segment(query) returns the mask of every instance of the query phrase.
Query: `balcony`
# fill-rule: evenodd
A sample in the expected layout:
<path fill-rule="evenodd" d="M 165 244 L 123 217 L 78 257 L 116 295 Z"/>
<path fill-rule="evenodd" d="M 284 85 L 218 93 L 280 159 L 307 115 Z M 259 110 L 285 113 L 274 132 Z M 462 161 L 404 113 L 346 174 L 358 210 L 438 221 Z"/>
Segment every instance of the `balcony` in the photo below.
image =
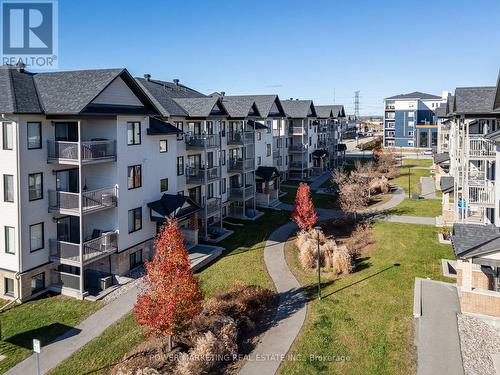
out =
<path fill-rule="evenodd" d="M 245 187 L 234 187 L 230 188 L 229 193 L 229 200 L 236 201 L 245 201 L 249 199 L 254 197 L 255 193 L 255 186 L 253 185 L 248 185 Z"/>
<path fill-rule="evenodd" d="M 469 140 L 469 144 L 468 153 L 469 157 L 473 158 L 486 159 L 495 159 L 496 151 L 495 142 L 485 139 L 481 137 L 470 137 Z"/>
<path fill-rule="evenodd" d="M 280 151 L 278 150 L 274 150 L 273 149 L 272 154 L 273 159 L 279 159 L 280 153 Z"/>
<path fill-rule="evenodd" d="M 207 217 L 214 214 L 220 213 L 221 205 L 221 199 L 219 198 L 211 198 L 206 201 L 204 209 L 205 213 L 206 218 Z"/>
<path fill-rule="evenodd" d="M 116 141 L 112 140 L 101 140 L 77 142 L 60 141 L 48 140 L 47 143 L 48 156 L 47 163 L 76 165 L 81 164 L 89 164 L 116 160 Z"/>
<path fill-rule="evenodd" d="M 290 163 L 290 169 L 307 169 L 308 165 L 309 164 L 305 161 L 293 161 L 291 162 Z"/>
<path fill-rule="evenodd" d="M 282 129 L 273 129 L 272 131 L 273 137 L 277 137 L 284 136 L 285 134 L 284 130 Z"/>
<path fill-rule="evenodd" d="M 227 144 L 230 145 L 248 145 L 254 143 L 254 132 L 252 131 L 242 131 L 236 132 L 232 131 L 234 132 L 228 132 L 227 135 Z"/>
<path fill-rule="evenodd" d="M 108 255 L 117 251 L 117 232 L 107 232 L 96 238 L 86 241 L 81 245 L 77 243 L 68 242 L 51 239 L 49 241 L 50 260 L 58 263 L 78 266 L 90 263 L 104 256 Z M 83 256 L 83 260 L 82 262 L 81 252 Z"/>
<path fill-rule="evenodd" d="M 215 167 L 204 169 L 206 168 L 188 167 L 186 169 L 186 179 L 187 183 L 192 184 L 201 184 L 213 181 L 220 178 L 219 167 Z"/>
<path fill-rule="evenodd" d="M 289 134 L 291 135 L 295 135 L 299 136 L 301 135 L 305 135 L 307 134 L 307 130 L 303 127 L 290 127 L 289 130 Z"/>
<path fill-rule="evenodd" d="M 253 170 L 255 167 L 255 162 L 253 158 L 251 159 L 231 159 L 233 158 L 229 159 L 228 168 L 228 172 L 243 173 L 243 172 Z"/>
<path fill-rule="evenodd" d="M 83 214 L 86 214 L 106 209 L 115 207 L 117 206 L 118 192 L 118 187 L 109 187 L 85 192 L 81 193 L 82 199 L 82 210 Z M 80 193 L 76 193 L 60 191 L 49 190 L 49 212 L 71 215 L 80 215 L 80 210 L 79 203 Z"/>
<path fill-rule="evenodd" d="M 288 147 L 289 152 L 294 153 L 303 153 L 307 151 L 307 145 L 303 144 L 290 144 L 289 149 Z"/>
<path fill-rule="evenodd" d="M 395 106 L 393 105 L 386 105 L 385 110 L 388 111 L 393 111 L 395 110 Z"/>
<path fill-rule="evenodd" d="M 476 205 L 488 206 L 495 207 L 495 191 L 493 183 L 484 183 L 483 186 L 469 186 L 469 201 L 471 205 L 477 204 Z"/>
<path fill-rule="evenodd" d="M 68 289 L 72 289 L 76 291 L 80 291 L 80 275 L 77 275 L 69 273 L 61 272 L 54 270 L 51 273 L 51 284 L 63 288 Z"/>
<path fill-rule="evenodd" d="M 185 138 L 186 142 L 186 149 L 197 149 L 214 148 L 218 148 L 220 145 L 220 139 L 218 135 L 209 135 L 205 134 L 199 135 L 186 134 Z"/>

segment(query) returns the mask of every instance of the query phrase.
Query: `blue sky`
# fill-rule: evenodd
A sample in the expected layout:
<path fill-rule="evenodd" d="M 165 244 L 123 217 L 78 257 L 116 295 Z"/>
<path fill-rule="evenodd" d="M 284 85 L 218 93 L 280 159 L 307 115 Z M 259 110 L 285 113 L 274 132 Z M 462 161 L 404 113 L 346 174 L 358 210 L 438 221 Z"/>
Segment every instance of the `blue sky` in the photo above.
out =
<path fill-rule="evenodd" d="M 150 74 L 156 79 L 171 80 L 177 77 L 183 83 L 206 93 L 222 90 L 229 94 L 276 93 L 282 98 L 313 99 L 316 104 L 333 104 L 345 104 L 347 112 L 352 112 L 354 91 L 361 90 L 361 114 L 381 114 L 383 97 L 416 90 L 439 94 L 444 90 L 452 90 L 458 86 L 495 85 L 500 66 L 499 26 L 500 0 L 401 1 L 271 1 L 255 0 L 209 1 L 169 0 L 163 1 L 59 0 L 59 70 L 112 67 L 126 67 L 134 75 Z"/>

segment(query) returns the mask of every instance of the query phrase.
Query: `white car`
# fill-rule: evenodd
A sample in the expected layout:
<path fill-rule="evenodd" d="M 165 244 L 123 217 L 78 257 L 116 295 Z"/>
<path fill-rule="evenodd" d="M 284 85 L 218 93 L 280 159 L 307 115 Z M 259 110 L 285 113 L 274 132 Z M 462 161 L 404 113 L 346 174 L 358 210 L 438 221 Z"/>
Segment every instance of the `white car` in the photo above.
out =
<path fill-rule="evenodd" d="M 432 155 L 433 154 L 432 150 L 426 150 L 422 153 L 425 155 Z"/>

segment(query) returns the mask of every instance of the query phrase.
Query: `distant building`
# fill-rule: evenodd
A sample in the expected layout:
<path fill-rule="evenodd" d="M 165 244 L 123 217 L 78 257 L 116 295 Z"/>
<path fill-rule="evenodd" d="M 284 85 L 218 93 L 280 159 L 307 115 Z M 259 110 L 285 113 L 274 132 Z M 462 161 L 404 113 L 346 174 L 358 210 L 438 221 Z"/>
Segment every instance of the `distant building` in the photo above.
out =
<path fill-rule="evenodd" d="M 398 95 L 386 98 L 384 101 L 385 114 L 384 119 L 384 136 L 383 143 L 385 147 L 420 148 L 429 148 L 437 146 L 438 141 L 437 134 L 436 110 L 442 103 L 446 103 L 447 99 L 448 93 L 444 92 L 442 96 L 433 95 L 420 92 L 413 92 L 411 93 Z"/>

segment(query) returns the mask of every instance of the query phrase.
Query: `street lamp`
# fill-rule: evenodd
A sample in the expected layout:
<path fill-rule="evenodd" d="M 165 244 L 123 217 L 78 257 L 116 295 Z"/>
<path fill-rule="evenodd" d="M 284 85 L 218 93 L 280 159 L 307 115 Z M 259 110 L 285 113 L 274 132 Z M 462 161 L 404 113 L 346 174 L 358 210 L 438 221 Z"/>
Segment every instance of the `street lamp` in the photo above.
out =
<path fill-rule="evenodd" d="M 320 258 L 320 237 L 321 227 L 319 226 L 314 227 L 314 228 L 317 234 L 317 259 L 318 279 L 318 300 L 321 300 L 321 278 L 320 267 L 321 263 Z"/>
<path fill-rule="evenodd" d="M 409 167 L 408 170 L 408 198 L 411 199 L 411 167 Z"/>

